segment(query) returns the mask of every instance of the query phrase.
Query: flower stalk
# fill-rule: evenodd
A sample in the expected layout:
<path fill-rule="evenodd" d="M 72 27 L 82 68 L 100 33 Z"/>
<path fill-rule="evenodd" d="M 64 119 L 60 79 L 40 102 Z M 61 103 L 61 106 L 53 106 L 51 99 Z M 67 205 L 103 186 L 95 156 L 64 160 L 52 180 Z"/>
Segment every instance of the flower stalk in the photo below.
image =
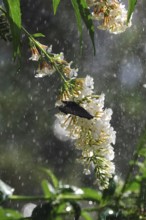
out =
<path fill-rule="evenodd" d="M 42 77 L 51 75 L 57 71 L 61 75 L 62 84 L 58 98 L 55 105 L 58 106 L 61 111 L 56 115 L 56 119 L 54 127 L 55 129 L 55 133 L 62 130 L 66 140 L 66 136 L 68 139 L 73 140 L 76 147 L 81 153 L 81 156 L 78 160 L 85 166 L 84 173 L 89 174 L 94 170 L 96 177 L 96 183 L 103 189 L 108 187 L 108 183 L 115 171 L 115 167 L 113 161 L 114 157 L 114 153 L 113 149 L 112 144 L 115 144 L 115 132 L 110 123 L 112 113 L 112 109 L 104 109 L 104 94 L 98 95 L 94 94 L 94 79 L 88 75 L 84 78 L 78 78 L 77 75 L 78 69 L 72 69 L 71 66 L 72 62 L 68 63 L 64 58 L 63 53 L 57 54 L 52 53 L 52 47 L 48 47 L 40 43 L 31 35 L 23 28 L 29 39 L 32 46 L 33 55 L 30 59 L 39 62 L 39 67 L 35 76 L 36 77 Z M 62 106 L 63 102 L 65 106 Z"/>

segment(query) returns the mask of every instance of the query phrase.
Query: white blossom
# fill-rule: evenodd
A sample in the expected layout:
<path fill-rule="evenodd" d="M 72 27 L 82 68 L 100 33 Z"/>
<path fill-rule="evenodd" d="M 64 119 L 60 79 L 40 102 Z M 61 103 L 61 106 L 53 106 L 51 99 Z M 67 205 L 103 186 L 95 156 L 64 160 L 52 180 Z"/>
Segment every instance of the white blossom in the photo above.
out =
<path fill-rule="evenodd" d="M 69 140 L 69 136 L 67 130 L 65 130 L 63 126 L 61 126 L 60 122 L 57 118 L 54 123 L 53 130 L 56 137 L 60 140 L 65 141 Z"/>
<path fill-rule="evenodd" d="M 11 187 L 4 182 L 0 179 L 0 192 L 4 198 L 8 196 L 11 196 L 13 194 L 14 190 L 15 189 Z"/>
<path fill-rule="evenodd" d="M 41 63 L 36 71 L 38 73 L 34 76 L 37 78 L 41 78 L 48 75 L 49 77 L 51 75 L 56 71 L 54 67 L 53 67 L 48 63 L 44 61 L 44 62 Z"/>
<path fill-rule="evenodd" d="M 88 96 L 92 94 L 93 93 L 94 85 L 94 81 L 92 77 L 88 75 L 85 77 L 84 83 L 83 81 L 83 86 L 81 92 L 80 97 Z"/>
<path fill-rule="evenodd" d="M 87 4 L 91 7 L 93 6 L 92 19 L 101 21 L 100 22 L 100 25 L 98 25 L 99 30 L 100 29 L 107 30 L 112 33 L 117 34 L 118 34 L 125 31 L 127 28 L 131 26 L 131 18 L 128 24 L 127 23 L 127 10 L 125 9 L 125 5 L 121 3 L 117 0 L 111 0 L 101 1 L 103 0 L 96 1 L 92 0 L 87 0 Z"/>
<path fill-rule="evenodd" d="M 34 209 L 37 205 L 33 203 L 28 203 L 24 205 L 22 209 L 22 211 L 23 217 L 28 218 L 26 217 L 31 217 L 32 213 Z"/>
<path fill-rule="evenodd" d="M 36 47 L 33 47 L 31 48 L 32 56 L 28 59 L 34 61 L 38 61 L 40 59 L 40 55 Z"/>
<path fill-rule="evenodd" d="M 94 94 L 94 81 L 92 77 L 86 75 L 86 78 L 81 80 L 82 87 L 80 89 L 79 95 L 75 97 L 70 96 L 67 100 L 72 100 L 94 117 L 91 119 L 84 117 L 80 117 L 76 114 L 65 114 L 62 112 L 56 113 L 57 121 L 63 130 L 63 134 L 69 138 L 73 140 L 76 147 L 78 149 L 82 152 L 82 156 L 80 160 L 86 167 L 83 173 L 90 174 L 90 167 L 94 168 L 96 175 L 101 187 L 107 187 L 109 178 L 111 178 L 115 171 L 115 167 L 112 161 L 114 158 L 114 152 L 112 144 L 115 144 L 116 133 L 110 123 L 111 118 L 112 114 L 112 109 L 104 109 L 104 102 L 105 96 L 104 94 L 98 95 Z M 58 104 L 61 103 L 61 100 L 56 103 Z"/>
<path fill-rule="evenodd" d="M 76 78 L 78 75 L 78 67 L 77 69 L 73 68 L 71 68 L 71 66 L 73 62 L 71 61 L 70 63 L 66 63 L 68 64 L 63 68 L 63 72 L 66 77 L 71 78 Z"/>
<path fill-rule="evenodd" d="M 46 51 L 49 53 L 53 52 L 52 51 L 52 45 L 49 46 L 51 47 L 48 47 Z"/>

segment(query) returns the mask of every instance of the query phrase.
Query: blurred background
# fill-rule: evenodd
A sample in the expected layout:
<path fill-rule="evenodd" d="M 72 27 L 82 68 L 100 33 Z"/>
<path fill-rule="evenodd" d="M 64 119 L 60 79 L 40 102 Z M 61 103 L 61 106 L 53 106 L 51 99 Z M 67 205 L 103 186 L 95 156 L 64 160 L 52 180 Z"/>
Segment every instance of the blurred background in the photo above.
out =
<path fill-rule="evenodd" d="M 80 54 L 79 36 L 74 13 L 71 3 L 67 0 L 61 1 L 56 16 L 53 15 L 52 0 L 21 0 L 22 18 L 24 27 L 31 33 L 41 32 L 47 36 L 40 41 L 44 44 L 49 45 L 53 45 L 53 53 L 63 52 L 67 61 L 74 61 L 74 68 L 79 68 L 79 76 L 83 77 L 88 74 L 95 78 L 95 89 L 98 94 L 105 93 L 105 108 L 113 108 L 113 115 L 111 123 L 117 133 L 116 145 L 114 146 L 115 152 L 115 156 L 116 174 L 124 179 L 128 169 L 128 165 L 129 161 L 132 157 L 140 136 L 146 126 L 146 119 L 145 115 L 146 109 L 146 68 L 145 64 L 146 60 L 146 17 L 144 9 L 146 6 L 146 2 L 141 0 L 138 1 L 135 12 L 132 19 L 132 27 L 128 29 L 123 33 L 119 35 L 114 35 L 96 28 L 97 24 L 95 22 L 95 34 L 96 56 L 94 56 L 92 45 L 85 26 L 83 30 L 83 53 Z M 79 186 L 91 186 L 97 188 L 94 184 L 94 175 L 88 176 L 83 175 L 83 166 L 77 162 L 78 153 L 73 144 L 68 141 L 64 142 L 56 138 L 53 132 L 53 124 L 55 119 L 54 110 L 48 111 L 48 109 L 54 108 L 54 104 L 58 93 L 59 81 L 57 74 L 40 79 L 34 77 L 37 68 L 37 64 L 28 60 L 31 55 L 26 37 L 22 37 L 22 57 L 20 71 L 12 59 L 12 44 L 0 40 L 0 142 L 0 178 L 8 184 L 15 188 L 15 193 L 30 195 L 40 193 L 40 184 L 41 174 L 38 167 L 43 166 L 52 170 L 63 183 Z M 127 1 L 124 2 L 127 7 Z"/>

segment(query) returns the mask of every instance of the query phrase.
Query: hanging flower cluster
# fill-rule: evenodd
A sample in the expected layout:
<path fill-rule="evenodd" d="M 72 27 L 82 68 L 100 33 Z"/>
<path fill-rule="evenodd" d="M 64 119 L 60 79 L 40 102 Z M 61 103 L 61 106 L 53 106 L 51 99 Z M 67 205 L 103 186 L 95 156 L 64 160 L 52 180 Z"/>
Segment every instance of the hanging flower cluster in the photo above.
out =
<path fill-rule="evenodd" d="M 81 151 L 81 156 L 79 160 L 85 167 L 84 172 L 86 174 L 90 174 L 91 169 L 95 171 L 97 181 L 99 185 L 103 188 L 108 187 L 109 178 L 111 178 L 115 171 L 115 166 L 112 160 L 114 159 L 114 153 L 113 149 L 112 144 L 115 144 L 115 139 L 116 135 L 114 130 L 110 123 L 112 113 L 112 109 L 104 109 L 104 94 L 98 95 L 94 94 L 94 82 L 93 78 L 88 75 L 84 78 L 78 78 L 77 73 L 78 69 L 71 68 L 72 62 L 68 63 L 64 58 L 63 53 L 57 54 L 52 53 L 52 47 L 46 48 L 40 52 L 33 44 L 32 53 L 32 57 L 29 59 L 39 62 L 39 66 L 35 77 L 42 77 L 53 74 L 57 70 L 59 73 L 62 81 L 62 85 L 59 97 L 56 103 L 56 105 L 60 111 L 56 114 L 55 129 L 55 134 L 58 131 L 64 134 L 64 140 L 69 139 L 73 140 L 75 145 L 77 149 Z M 41 50 L 42 45 L 37 43 L 37 44 Z"/>
<path fill-rule="evenodd" d="M 60 110 L 64 110 L 55 115 L 57 118 L 55 127 L 56 129 L 61 127 L 63 130 L 63 134 L 70 138 L 70 139 L 74 139 L 74 142 L 77 149 L 81 150 L 82 157 L 78 160 L 85 165 L 84 174 L 90 174 L 90 170 L 94 170 L 96 175 L 98 184 L 103 188 L 107 187 L 108 185 L 109 178 L 111 178 L 115 171 L 115 166 L 112 161 L 114 158 L 114 153 L 113 149 L 112 144 L 115 144 L 115 139 L 116 135 L 114 129 L 111 127 L 110 122 L 112 113 L 112 109 L 104 109 L 104 93 L 98 96 L 93 92 L 94 86 L 94 82 L 92 77 L 86 75 L 86 79 L 76 79 L 78 84 L 80 84 L 80 88 L 78 87 L 74 87 L 76 91 L 76 95 L 68 94 L 64 100 L 59 100 L 56 104 L 60 106 L 61 101 L 64 103 L 64 107 Z"/>
<path fill-rule="evenodd" d="M 35 41 L 35 44 L 31 39 L 30 41 L 32 56 L 28 59 L 30 60 L 39 62 L 38 63 L 38 67 L 36 71 L 35 76 L 37 78 L 41 78 L 45 76 L 49 76 L 56 72 L 57 71 L 61 73 L 63 72 L 64 76 L 68 78 L 72 77 L 77 76 L 77 73 L 78 69 L 72 69 L 71 66 L 72 62 L 68 63 L 68 62 L 64 60 L 64 55 L 63 53 L 57 54 L 52 53 L 52 46 L 49 47 L 40 43 L 37 41 Z"/>
<path fill-rule="evenodd" d="M 86 0 L 89 7 L 92 8 L 92 19 L 101 21 L 100 22 L 100 25 L 97 27 L 100 29 L 107 30 L 112 33 L 117 34 L 123 32 L 129 27 L 131 26 L 131 20 L 127 25 L 127 10 L 125 9 L 125 5 L 124 5 L 117 0 Z"/>

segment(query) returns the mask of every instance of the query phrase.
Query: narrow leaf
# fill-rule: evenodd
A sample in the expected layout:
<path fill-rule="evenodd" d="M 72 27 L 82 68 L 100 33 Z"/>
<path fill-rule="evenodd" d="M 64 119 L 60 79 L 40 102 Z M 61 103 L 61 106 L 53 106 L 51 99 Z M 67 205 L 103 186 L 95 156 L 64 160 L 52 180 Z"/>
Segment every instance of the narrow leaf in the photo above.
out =
<path fill-rule="evenodd" d="M 135 8 L 135 6 L 137 2 L 137 0 L 128 0 L 128 9 L 127 22 L 128 23 Z"/>
<path fill-rule="evenodd" d="M 77 0 L 71 0 L 73 8 L 74 8 L 75 15 L 76 17 L 77 25 L 80 37 L 80 44 L 82 48 L 82 20 L 80 12 L 78 5 Z"/>
<path fill-rule="evenodd" d="M 56 188 L 59 186 L 59 183 L 55 175 L 48 169 L 44 168 L 40 168 L 40 170 L 41 170 L 47 174 L 51 180 L 55 189 Z"/>
<path fill-rule="evenodd" d="M 82 194 L 82 198 L 86 200 L 89 200 L 99 202 L 101 201 L 102 197 L 101 193 L 98 192 L 92 189 L 88 188 L 84 188 L 82 189 L 84 193 Z"/>
<path fill-rule="evenodd" d="M 56 216 L 55 220 L 64 220 L 63 216 L 59 215 L 62 213 L 66 211 L 69 206 L 69 210 L 70 208 L 70 204 L 67 205 L 65 201 L 65 204 L 62 200 L 62 203 L 60 200 L 59 204 L 55 207 Z"/>
<path fill-rule="evenodd" d="M 43 37 L 45 37 L 45 35 L 41 33 L 36 33 L 32 35 L 34 38 Z"/>
<path fill-rule="evenodd" d="M 14 50 L 14 59 L 16 59 L 16 57 L 20 57 L 20 44 L 21 28 L 21 17 L 20 4 L 20 0 L 3 0 L 5 7 L 9 22 L 10 23 L 10 27 L 12 35 L 13 46 Z"/>
<path fill-rule="evenodd" d="M 61 0 L 53 0 L 53 4 L 54 16 L 56 14 L 60 1 Z"/>
<path fill-rule="evenodd" d="M 85 211 L 81 211 L 81 216 L 86 220 L 93 220 L 89 214 Z"/>
<path fill-rule="evenodd" d="M 50 191 L 48 184 L 48 181 L 47 180 L 43 180 L 41 184 L 44 194 L 46 197 L 51 197 L 52 192 L 51 191 L 53 190 Z"/>
<path fill-rule="evenodd" d="M 96 53 L 94 39 L 94 26 L 92 20 L 91 15 L 86 2 L 85 0 L 77 0 L 77 2 L 80 14 L 86 26 L 88 31 L 89 31 L 90 39 L 91 39 L 94 51 L 94 55 Z"/>

